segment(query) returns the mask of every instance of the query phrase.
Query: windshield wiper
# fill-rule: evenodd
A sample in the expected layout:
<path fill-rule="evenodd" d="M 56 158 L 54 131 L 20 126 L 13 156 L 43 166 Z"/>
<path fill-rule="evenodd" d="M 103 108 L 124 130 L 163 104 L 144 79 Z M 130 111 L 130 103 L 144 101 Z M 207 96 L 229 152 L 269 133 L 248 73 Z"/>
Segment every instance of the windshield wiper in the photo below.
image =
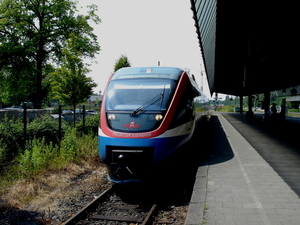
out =
<path fill-rule="evenodd" d="M 152 98 L 142 105 L 138 107 L 138 108 L 133 111 L 131 115 L 134 116 L 136 116 L 141 112 L 148 107 L 153 104 L 160 99 L 163 98 L 164 93 L 159 93 L 159 94 Z"/>

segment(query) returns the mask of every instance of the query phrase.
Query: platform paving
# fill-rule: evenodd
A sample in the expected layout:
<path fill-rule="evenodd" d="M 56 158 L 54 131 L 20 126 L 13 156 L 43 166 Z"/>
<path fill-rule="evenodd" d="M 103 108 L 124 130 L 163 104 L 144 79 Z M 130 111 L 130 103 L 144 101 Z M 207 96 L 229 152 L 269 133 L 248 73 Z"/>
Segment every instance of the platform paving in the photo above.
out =
<path fill-rule="evenodd" d="M 213 130 L 216 136 L 212 138 L 211 151 L 206 161 L 201 163 L 198 169 L 186 220 L 185 225 L 254 225 L 300 225 L 300 200 L 298 194 L 291 187 L 273 168 L 251 144 L 233 127 L 234 123 L 243 125 L 243 121 L 239 119 L 225 119 L 225 115 L 216 112 Z M 269 145 L 260 141 L 258 148 L 263 149 L 269 149 Z M 263 137 L 258 131 L 251 134 L 254 141 L 256 135 L 258 140 Z M 243 134 L 247 133 L 247 129 L 245 125 Z M 270 146 L 271 150 L 276 147 Z"/>

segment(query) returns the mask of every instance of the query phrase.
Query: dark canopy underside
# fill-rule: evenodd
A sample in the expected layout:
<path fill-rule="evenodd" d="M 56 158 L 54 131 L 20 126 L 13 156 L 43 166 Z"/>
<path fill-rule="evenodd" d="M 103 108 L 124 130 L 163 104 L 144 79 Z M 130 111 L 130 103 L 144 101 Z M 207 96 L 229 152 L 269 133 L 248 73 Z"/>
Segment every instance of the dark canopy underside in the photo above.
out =
<path fill-rule="evenodd" d="M 299 52 L 299 35 L 298 26 L 300 19 L 296 2 L 240 0 L 229 1 L 219 0 L 191 0 L 192 8 L 199 40 L 199 44 L 201 48 L 205 64 L 206 72 L 211 92 L 214 92 L 233 95 L 245 95 L 262 93 L 300 85 L 300 78 L 298 66 Z"/>

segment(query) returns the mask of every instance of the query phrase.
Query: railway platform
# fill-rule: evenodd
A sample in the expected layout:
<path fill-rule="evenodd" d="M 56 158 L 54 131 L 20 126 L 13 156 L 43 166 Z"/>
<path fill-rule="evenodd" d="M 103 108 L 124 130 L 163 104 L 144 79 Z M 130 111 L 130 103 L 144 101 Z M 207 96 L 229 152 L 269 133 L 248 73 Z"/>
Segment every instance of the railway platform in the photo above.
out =
<path fill-rule="evenodd" d="M 300 225 L 300 156 L 299 137 L 300 119 L 288 118 L 284 121 L 262 121 L 262 114 L 256 114 L 252 117 L 248 117 L 244 114 L 232 113 L 215 113 L 211 118 L 207 148 L 209 152 L 205 160 L 199 165 L 186 219 L 185 225 L 265 225 Z"/>

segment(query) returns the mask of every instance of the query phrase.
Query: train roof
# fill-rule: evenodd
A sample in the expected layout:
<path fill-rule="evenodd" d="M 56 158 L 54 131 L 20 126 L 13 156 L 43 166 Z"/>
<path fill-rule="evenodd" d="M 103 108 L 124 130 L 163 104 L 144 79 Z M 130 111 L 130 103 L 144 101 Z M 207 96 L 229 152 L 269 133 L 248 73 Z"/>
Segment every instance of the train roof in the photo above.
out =
<path fill-rule="evenodd" d="M 125 67 L 116 71 L 112 78 L 112 80 L 120 79 L 141 78 L 164 78 L 169 79 L 178 80 L 184 71 L 183 69 L 174 67 Z"/>
<path fill-rule="evenodd" d="M 112 80 L 124 79 L 143 78 L 151 78 L 164 79 L 168 79 L 179 80 L 179 79 L 183 73 L 184 72 L 186 72 L 189 78 L 191 83 L 200 95 L 204 95 L 201 89 L 200 89 L 193 76 L 192 77 L 189 73 L 182 69 L 177 67 L 163 67 L 158 66 L 154 67 L 124 67 L 116 71 L 113 75 L 111 79 Z"/>

